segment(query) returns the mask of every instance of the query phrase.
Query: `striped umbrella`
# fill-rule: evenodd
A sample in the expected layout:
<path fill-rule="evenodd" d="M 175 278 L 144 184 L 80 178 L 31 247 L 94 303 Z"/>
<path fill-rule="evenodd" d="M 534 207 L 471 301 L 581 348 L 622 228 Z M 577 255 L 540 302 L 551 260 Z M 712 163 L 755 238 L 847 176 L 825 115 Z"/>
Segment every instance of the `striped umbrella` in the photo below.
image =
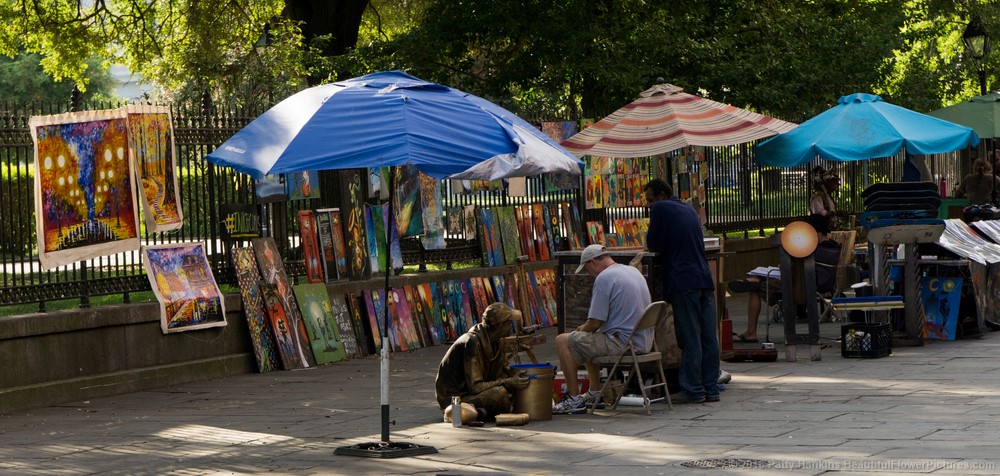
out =
<path fill-rule="evenodd" d="M 639 98 L 560 144 L 579 158 L 585 155 L 625 158 L 651 156 L 670 152 L 686 146 L 727 146 L 771 136 L 794 129 L 797 125 L 683 92 L 682 88 L 660 81 L 652 87 L 641 93 Z"/>

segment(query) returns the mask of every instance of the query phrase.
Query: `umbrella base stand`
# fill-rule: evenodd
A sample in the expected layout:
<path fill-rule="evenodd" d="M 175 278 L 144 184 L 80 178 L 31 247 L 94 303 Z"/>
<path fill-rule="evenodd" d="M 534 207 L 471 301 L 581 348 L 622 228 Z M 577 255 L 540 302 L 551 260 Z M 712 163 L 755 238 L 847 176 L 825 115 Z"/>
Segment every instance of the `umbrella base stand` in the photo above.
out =
<path fill-rule="evenodd" d="M 381 442 L 368 442 L 347 446 L 339 447 L 335 449 L 334 454 L 339 455 L 375 458 L 396 458 L 438 453 L 437 449 L 431 446 L 421 445 L 403 442 Z"/>

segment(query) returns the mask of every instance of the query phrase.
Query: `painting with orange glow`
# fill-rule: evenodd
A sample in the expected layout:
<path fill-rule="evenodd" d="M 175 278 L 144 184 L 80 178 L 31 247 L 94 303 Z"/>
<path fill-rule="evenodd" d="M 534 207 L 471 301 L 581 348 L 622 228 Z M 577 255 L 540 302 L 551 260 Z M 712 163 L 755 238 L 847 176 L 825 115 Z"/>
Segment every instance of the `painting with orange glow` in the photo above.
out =
<path fill-rule="evenodd" d="M 215 280 L 202 243 L 185 243 L 183 244 L 153 245 L 143 247 L 143 264 L 152 288 L 160 304 L 161 314 L 161 329 L 165 334 L 221 326 L 226 326 L 224 301 Z"/>
<path fill-rule="evenodd" d="M 31 117 L 29 125 L 34 143 L 34 190 L 39 259 L 42 268 L 47 269 L 96 257 L 139 249 L 137 205 L 132 177 L 132 167 L 127 154 L 128 140 L 126 117 L 122 111 L 106 110 Z"/>
<path fill-rule="evenodd" d="M 183 215 L 180 202 L 177 176 L 175 170 L 174 143 L 171 116 L 168 108 L 140 105 L 132 105 L 125 108 L 128 118 L 129 140 L 129 149 L 134 160 L 140 197 L 142 198 L 143 212 L 147 230 L 153 232 L 168 231 L 180 228 L 183 224 Z"/>

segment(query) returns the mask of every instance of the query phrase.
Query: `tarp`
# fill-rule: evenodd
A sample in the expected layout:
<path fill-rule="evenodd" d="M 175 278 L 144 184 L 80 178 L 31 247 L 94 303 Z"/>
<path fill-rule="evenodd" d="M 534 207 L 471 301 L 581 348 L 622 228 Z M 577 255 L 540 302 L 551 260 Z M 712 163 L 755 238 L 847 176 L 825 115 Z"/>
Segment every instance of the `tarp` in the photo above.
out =
<path fill-rule="evenodd" d="M 512 176 L 527 176 L 550 172 L 580 175 L 582 162 L 537 129 L 510 112 L 482 98 L 445 86 L 425 81 L 398 71 L 371 74 L 361 77 L 306 89 L 284 100 L 250 123 L 205 158 L 210 161 L 259 178 L 267 174 L 316 170 L 413 165 L 426 174 L 438 178 L 495 179 Z"/>
<path fill-rule="evenodd" d="M 580 157 L 587 155 L 623 158 L 646 157 L 670 152 L 686 146 L 723 146 L 743 143 L 792 130 L 797 125 L 683 92 L 682 88 L 662 82 L 641 93 L 640 97 L 561 143 L 567 150 Z"/>
<path fill-rule="evenodd" d="M 798 128 L 767 140 L 757 146 L 755 161 L 760 164 L 788 167 L 811 162 L 817 158 L 833 161 L 854 161 L 896 155 L 905 147 L 907 154 L 932 154 L 949 152 L 978 145 L 979 137 L 972 129 L 887 103 L 875 95 L 858 93 L 841 97 L 836 106 L 802 123 Z"/>

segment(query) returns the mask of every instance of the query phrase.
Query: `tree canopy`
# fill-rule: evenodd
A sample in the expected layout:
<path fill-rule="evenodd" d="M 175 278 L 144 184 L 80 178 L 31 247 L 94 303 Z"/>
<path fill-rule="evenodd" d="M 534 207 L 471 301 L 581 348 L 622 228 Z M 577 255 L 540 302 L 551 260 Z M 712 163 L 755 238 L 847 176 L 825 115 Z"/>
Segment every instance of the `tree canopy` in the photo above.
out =
<path fill-rule="evenodd" d="M 87 88 L 86 59 L 96 54 L 110 62 L 122 63 L 168 90 L 167 98 L 199 96 L 205 90 L 234 105 L 259 105 L 281 99 L 306 85 L 395 68 L 486 97 L 530 118 L 600 117 L 630 101 L 660 77 L 695 94 L 798 122 L 830 107 L 842 94 L 873 92 L 896 104 L 924 112 L 978 93 L 977 70 L 982 67 L 990 84 L 998 81 L 997 67 L 1000 56 L 995 50 L 979 63 L 967 55 L 960 36 L 969 20 L 980 19 L 989 35 L 1000 41 L 1000 2 L 955 0 L 676 0 L 670 3 L 641 0 L 177 0 L 1 1 L 0 53 L 12 57 L 23 50 L 40 55 L 42 68 L 57 79 L 67 78 Z"/>

